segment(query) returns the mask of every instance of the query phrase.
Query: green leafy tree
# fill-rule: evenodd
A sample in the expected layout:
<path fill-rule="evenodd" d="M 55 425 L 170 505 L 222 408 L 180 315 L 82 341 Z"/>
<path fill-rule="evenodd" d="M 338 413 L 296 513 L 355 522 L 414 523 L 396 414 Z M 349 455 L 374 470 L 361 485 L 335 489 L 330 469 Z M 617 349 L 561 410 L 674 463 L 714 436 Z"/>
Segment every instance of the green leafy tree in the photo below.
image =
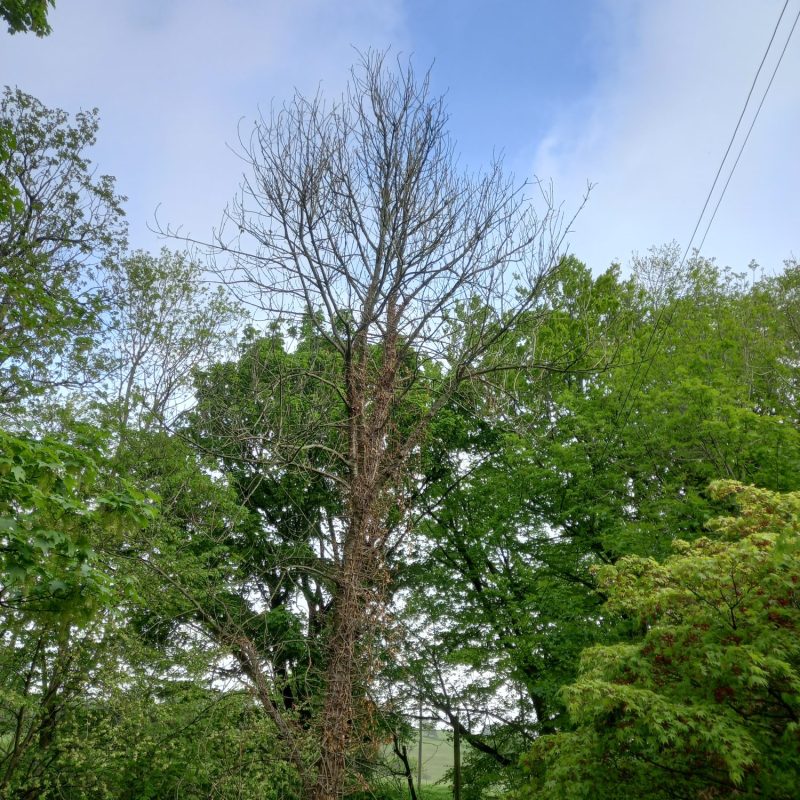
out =
<path fill-rule="evenodd" d="M 198 597 L 207 586 L 231 586 L 238 556 L 226 539 L 240 512 L 222 483 L 208 476 L 213 466 L 164 433 L 163 425 L 188 403 L 193 371 L 223 356 L 239 314 L 220 294 L 205 290 L 199 265 L 176 253 L 121 255 L 124 242 L 121 203 L 110 178 L 97 175 L 87 156 L 97 131 L 97 112 L 69 115 L 48 109 L 20 91 L 5 91 L 0 119 L 0 410 L 13 432 L 0 432 L 0 798 L 41 798 L 294 797 L 292 775 L 276 756 L 283 751 L 272 724 L 227 672 L 220 646 L 201 634 L 196 610 L 168 579 L 177 572 Z M 37 4 L 3 4 L 22 14 L 12 24 L 44 30 Z M 37 438 L 19 431 L 44 428 L 52 435 Z M 152 488 L 163 493 L 157 516 Z"/>
<path fill-rule="evenodd" d="M 523 373 L 511 373 L 502 390 L 516 398 L 517 414 L 500 416 L 493 409 L 506 408 L 490 393 L 480 400 L 449 407 L 432 427 L 431 463 L 437 465 L 419 526 L 418 547 L 402 576 L 410 593 L 398 641 L 408 640 L 398 682 L 405 678 L 411 698 L 421 694 L 447 725 L 459 724 L 475 746 L 464 774 L 468 792 L 487 780 L 500 784 L 519 780 L 512 766 L 534 738 L 569 725 L 560 689 L 575 680 L 581 651 L 591 644 L 624 640 L 637 632 L 629 619 L 604 614 L 605 593 L 591 569 L 629 554 L 665 558 L 675 537 L 693 539 L 703 534 L 705 521 L 724 510 L 724 503 L 707 493 L 708 482 L 719 476 L 760 483 L 776 490 L 796 489 L 800 451 L 794 396 L 793 340 L 782 315 L 791 295 L 776 283 L 750 285 L 702 260 L 693 262 L 681 285 L 653 279 L 664 272 L 664 263 L 639 264 L 642 275 L 622 282 L 616 269 L 594 278 L 577 260 L 569 263 L 550 287 L 534 333 L 519 322 L 515 347 L 535 347 L 544 363 L 564 365 L 532 381 Z M 653 258 L 673 264 L 669 251 Z"/>
<path fill-rule="evenodd" d="M 0 621 L 3 647 L 0 659 L 0 797 L 38 797 L 42 779 L 57 749 L 58 731 L 69 707 L 88 691 L 104 637 L 108 607 L 125 592 L 125 577 L 107 560 L 131 528 L 140 528 L 153 512 L 147 497 L 116 476 L 98 452 L 49 439 L 39 440 L 0 433 Z"/>
<path fill-rule="evenodd" d="M 220 286 L 215 292 L 209 288 L 201 265 L 186 255 L 164 250 L 156 257 L 140 250 L 122 258 L 118 269 L 111 271 L 105 288 L 108 293 L 108 326 L 102 344 L 110 368 L 104 380 L 106 411 L 116 418 L 108 422 L 122 431 L 170 424 L 191 402 L 191 391 L 195 372 L 222 359 L 232 351 L 243 319 L 242 312 Z"/>
<path fill-rule="evenodd" d="M 794 797 L 800 776 L 800 753 L 797 742 L 800 707 L 800 595 L 800 493 L 781 494 L 726 481 L 712 485 L 711 492 L 717 498 L 733 497 L 742 512 L 736 517 L 717 517 L 709 526 L 711 534 L 690 542 L 676 541 L 674 555 L 660 563 L 651 558 L 629 557 L 599 570 L 599 583 L 609 597 L 604 613 L 634 617 L 644 634 L 637 642 L 595 647 L 582 654 L 580 678 L 563 692 L 575 729 L 537 740 L 525 762 L 533 778 L 525 797 L 567 798 L 636 796 L 641 798 Z"/>
<path fill-rule="evenodd" d="M 1 0 L 0 5 L 0 16 L 8 25 L 8 32 L 13 34 L 25 31 L 32 31 L 41 36 L 48 34 L 51 30 L 47 20 L 48 6 L 54 6 L 54 0 Z M 20 208 L 19 190 L 11 183 L 7 175 L 0 174 L 0 221 L 8 217 L 12 211 Z M 0 122 L 0 164 L 8 159 L 15 142 L 12 130 Z"/>
<path fill-rule="evenodd" d="M 399 582 L 409 591 L 397 636 L 405 655 L 394 680 L 407 682 L 412 699 L 419 695 L 447 726 L 457 726 L 472 748 L 464 773 L 466 797 L 478 796 L 482 786 L 501 785 L 514 780 L 513 764 L 535 735 L 561 725 L 560 687 L 572 677 L 579 652 L 594 639 L 599 602 L 587 564 L 593 557 L 582 544 L 556 534 L 556 522 L 542 505 L 553 502 L 567 475 L 548 460 L 561 449 L 555 442 L 566 411 L 558 406 L 561 393 L 582 390 L 605 379 L 630 324 L 630 287 L 620 285 L 616 270 L 594 279 L 576 258 L 565 260 L 534 317 L 520 320 L 506 344 L 512 348 L 534 348 L 539 369 L 510 372 L 504 385 L 473 393 L 439 413 L 432 426 L 424 454 L 426 485 L 420 504 L 416 544 L 408 564 L 400 566 Z M 507 414 L 509 396 L 516 412 Z"/>
<path fill-rule="evenodd" d="M 23 400 L 61 386 L 79 386 L 97 374 L 91 353 L 107 302 L 103 284 L 106 271 L 114 269 L 124 238 L 123 212 L 111 177 L 96 175 L 86 152 L 94 143 L 98 125 L 97 112 L 79 112 L 72 121 L 64 111 L 47 109 L 38 101 L 19 90 L 6 89 L 0 102 L 0 125 L 11 134 L 2 144 L 7 152 L 0 165 L 0 173 L 15 193 L 0 222 L 0 412 L 11 414 Z"/>
<path fill-rule="evenodd" d="M 0 5 L 0 16 L 8 26 L 8 32 L 12 34 L 23 32 L 32 32 L 39 36 L 44 36 L 52 32 L 47 18 L 50 8 L 55 7 L 55 0 L 1 0 Z"/>
<path fill-rule="evenodd" d="M 306 652 L 293 608 L 282 606 L 293 595 L 299 558 L 307 559 L 306 553 L 295 554 L 294 563 L 278 560 L 289 551 L 270 550 L 267 540 L 276 541 L 269 528 L 258 525 L 259 500 L 249 506 L 241 502 L 230 476 L 220 475 L 219 463 L 191 446 L 188 436 L 172 436 L 162 430 L 144 429 L 127 433 L 115 462 L 140 486 L 156 492 L 161 497 L 160 515 L 136 535 L 128 537 L 122 556 L 127 563 L 126 572 L 135 576 L 138 598 L 129 604 L 125 616 L 128 629 L 139 633 L 143 643 L 160 655 L 157 666 L 144 661 L 139 679 L 144 687 L 154 675 L 150 692 L 160 692 L 159 683 L 180 693 L 173 680 L 174 665 L 181 663 L 184 676 L 189 669 L 199 697 L 213 685 L 219 702 L 238 704 L 249 720 L 258 708 L 259 719 L 252 723 L 263 737 L 247 746 L 247 759 L 261 759 L 261 766 L 251 765 L 250 791 L 256 791 L 256 777 L 278 788 L 297 779 L 297 765 L 292 765 L 294 741 L 281 736 L 272 716 L 263 714 L 265 705 L 287 703 L 296 715 L 307 715 Z M 265 677 L 274 668 L 281 672 L 283 692 L 270 693 Z M 178 760 L 171 769 L 172 780 L 193 766 Z M 213 713 L 206 722 L 198 717 L 197 724 L 207 730 L 222 717 Z M 222 740 L 237 735 L 228 724 L 214 734 Z M 136 694 L 121 690 L 114 695 L 121 702 L 134 702 Z M 216 761 L 208 767 L 225 771 L 224 762 Z M 266 505 L 268 513 L 281 514 L 274 505 Z M 133 713 L 149 714 L 146 703 Z M 121 668 L 119 682 L 126 683 L 125 668 Z M 133 773 L 140 768 L 135 762 L 126 767 Z M 258 555 L 262 547 L 276 556 Z M 274 603 L 269 603 L 271 590 L 277 590 Z M 134 736 L 132 728 L 123 735 Z"/>

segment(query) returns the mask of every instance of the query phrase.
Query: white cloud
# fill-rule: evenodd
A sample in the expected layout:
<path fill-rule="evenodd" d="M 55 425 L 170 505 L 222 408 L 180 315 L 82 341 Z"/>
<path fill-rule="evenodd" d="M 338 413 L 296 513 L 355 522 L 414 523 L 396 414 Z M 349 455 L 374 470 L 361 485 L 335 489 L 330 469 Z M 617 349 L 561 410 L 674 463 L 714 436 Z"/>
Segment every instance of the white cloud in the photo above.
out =
<path fill-rule="evenodd" d="M 676 0 L 658 3 L 608 0 L 598 35 L 605 36 L 598 63 L 600 82 L 585 103 L 565 110 L 540 146 L 533 163 L 536 175 L 553 178 L 559 197 L 575 197 L 589 180 L 597 185 L 571 239 L 573 252 L 599 270 L 615 259 L 627 262 L 631 252 L 676 239 L 683 245 L 688 241 L 781 8 L 780 1 Z M 702 251 L 735 268 L 744 268 L 753 257 L 771 272 L 793 253 L 799 256 L 797 187 L 800 183 L 800 161 L 797 157 L 797 132 L 800 128 L 800 30 L 796 32 Z M 788 9 L 776 41 L 782 45 L 798 7 Z M 769 78 L 780 48 L 776 47 L 761 76 Z M 756 105 L 767 80 L 761 80 L 755 94 Z"/>
<path fill-rule="evenodd" d="M 87 0 L 58 3 L 52 16 L 53 34 L 42 41 L 30 36 L 3 37 L 0 70 L 6 83 L 19 86 L 49 105 L 72 110 L 97 106 L 101 112 L 101 130 L 95 159 L 103 172 L 117 175 L 120 191 L 128 195 L 132 245 L 151 246 L 157 243 L 145 228 L 161 202 L 159 217 L 197 236 L 206 238 L 237 186 L 242 167 L 227 145 L 237 142 L 237 121 L 252 119 L 260 106 L 267 109 L 273 98 L 287 99 L 294 87 L 313 92 L 324 75 L 326 91 L 339 91 L 354 57 L 353 48 L 381 47 L 403 41 L 400 0 L 236 0 L 224 4 L 207 0 L 172 0 L 159 2 Z"/>
<path fill-rule="evenodd" d="M 118 176 L 120 190 L 127 195 L 133 245 L 156 246 L 145 226 L 161 202 L 161 218 L 199 237 L 206 237 L 238 185 L 242 165 L 226 146 L 236 142 L 238 120 L 244 116 L 244 131 L 259 108 L 287 98 L 292 90 L 338 92 L 354 59 L 354 48 L 393 46 L 395 51 L 414 52 L 405 17 L 412 7 L 404 0 L 235 0 L 224 4 L 207 0 L 67 0 L 56 4 L 51 37 L 1 36 L 0 75 L 51 105 L 70 109 L 99 106 L 102 120 L 96 159 L 103 171 Z M 572 238 L 573 250 L 596 268 L 672 239 L 687 241 L 782 4 L 781 0 L 605 0 L 596 5 L 591 22 L 597 37 L 587 45 L 580 35 L 581 59 L 594 61 L 597 80 L 581 101 L 579 85 L 564 87 L 564 101 L 547 135 L 518 150 L 510 160 L 554 180 L 556 196 L 574 205 L 589 179 L 598 184 Z M 800 173 L 795 143 L 800 125 L 800 29 L 791 45 L 703 251 L 739 268 L 755 257 L 771 270 L 800 246 L 796 194 Z M 512 107 L 503 125 L 511 140 L 520 141 L 519 123 Z M 451 72 L 472 54 L 450 50 Z M 443 34 L 432 31 L 428 48 L 434 52 Z M 564 58 L 577 58 L 572 41 L 564 43 Z M 797 11 L 800 0 L 791 0 L 785 22 Z M 475 88 L 474 105 L 486 102 Z M 557 62 L 551 80 L 559 82 Z"/>

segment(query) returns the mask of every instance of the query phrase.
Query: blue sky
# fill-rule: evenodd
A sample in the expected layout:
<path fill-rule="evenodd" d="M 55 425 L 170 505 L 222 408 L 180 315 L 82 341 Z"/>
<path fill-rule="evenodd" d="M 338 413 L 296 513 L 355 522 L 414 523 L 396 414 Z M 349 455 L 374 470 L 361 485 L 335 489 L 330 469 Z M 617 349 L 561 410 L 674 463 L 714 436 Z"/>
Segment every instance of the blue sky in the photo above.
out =
<path fill-rule="evenodd" d="M 552 180 L 556 197 L 568 212 L 576 207 L 588 180 L 597 185 L 570 238 L 572 250 L 596 270 L 671 240 L 686 244 L 784 0 L 495 0 L 491 3 L 466 0 L 281 0 L 58 0 L 52 19 L 54 33 L 46 39 L 0 34 L 0 82 L 20 87 L 47 103 L 72 110 L 97 106 L 101 112 L 101 133 L 94 157 L 101 171 L 115 175 L 127 202 L 132 245 L 155 248 L 162 244 L 146 229 L 160 203 L 160 218 L 199 238 L 206 238 L 238 184 L 242 166 L 228 148 L 261 108 L 290 97 L 293 87 L 339 93 L 357 49 L 392 47 L 395 52 L 411 55 L 419 69 L 433 63 L 433 88 L 446 93 L 452 132 L 465 165 L 479 166 L 500 150 L 517 177 Z M 800 157 L 800 34 L 797 30 L 704 248 L 704 253 L 742 271 L 753 258 L 772 273 L 791 255 L 800 256 Z M 800 0 L 791 0 L 783 23 L 790 23 L 800 8 Z M 790 25 L 784 24 L 778 38 L 782 43 Z"/>

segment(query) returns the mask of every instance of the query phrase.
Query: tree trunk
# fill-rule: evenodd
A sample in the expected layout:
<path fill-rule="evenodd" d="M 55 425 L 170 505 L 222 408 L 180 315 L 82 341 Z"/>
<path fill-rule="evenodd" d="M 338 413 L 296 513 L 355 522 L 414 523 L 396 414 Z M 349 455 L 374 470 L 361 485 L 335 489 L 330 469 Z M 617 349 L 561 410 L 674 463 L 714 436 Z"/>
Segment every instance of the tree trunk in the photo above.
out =
<path fill-rule="evenodd" d="M 362 635 L 369 629 L 368 615 L 380 599 L 378 578 L 382 565 L 383 552 L 379 545 L 383 523 L 381 493 L 375 480 L 383 451 L 374 434 L 364 438 L 363 420 L 356 416 L 351 433 L 355 440 L 361 439 L 351 485 L 349 523 L 344 544 L 329 635 L 326 675 L 326 693 L 320 724 L 321 733 L 317 780 L 312 800 L 336 800 L 344 796 L 347 774 L 347 759 L 353 748 L 355 731 L 360 730 L 359 697 L 355 697 L 355 686 L 361 682 L 368 683 L 370 666 Z M 358 402 L 356 408 L 364 407 Z"/>
<path fill-rule="evenodd" d="M 336 800 L 343 797 L 347 755 L 351 748 L 353 724 L 353 688 L 356 666 L 356 650 L 363 621 L 363 592 L 357 554 L 359 548 L 357 542 L 340 578 L 338 595 L 336 599 L 332 622 L 332 637 L 329 645 L 326 681 L 326 694 L 321 721 L 321 746 L 317 782 L 312 796 L 313 800 Z"/>

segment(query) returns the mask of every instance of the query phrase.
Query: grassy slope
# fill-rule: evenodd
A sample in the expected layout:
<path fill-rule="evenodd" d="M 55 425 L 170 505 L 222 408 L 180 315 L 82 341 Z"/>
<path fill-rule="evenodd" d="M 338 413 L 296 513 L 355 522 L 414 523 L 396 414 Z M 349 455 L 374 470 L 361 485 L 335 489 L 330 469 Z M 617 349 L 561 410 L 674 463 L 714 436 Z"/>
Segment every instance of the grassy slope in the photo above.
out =
<path fill-rule="evenodd" d="M 453 765 L 453 750 L 452 737 L 449 731 L 426 729 L 423 731 L 422 770 L 422 800 L 441 800 L 452 797 L 452 790 L 449 784 L 443 785 L 436 785 Z M 416 784 L 417 768 L 417 741 L 416 734 L 413 740 L 405 742 Z M 386 762 L 399 772 L 400 764 L 391 752 L 391 748 L 387 747 L 385 753 Z M 395 779 L 390 782 L 402 788 L 399 797 L 407 797 L 404 779 Z"/>
<path fill-rule="evenodd" d="M 423 783 L 435 783 L 443 777 L 447 770 L 453 767 L 453 749 L 452 738 L 448 732 L 433 729 L 423 731 L 422 779 Z M 409 753 L 413 755 L 413 767 L 416 771 L 417 741 L 408 744 Z"/>

